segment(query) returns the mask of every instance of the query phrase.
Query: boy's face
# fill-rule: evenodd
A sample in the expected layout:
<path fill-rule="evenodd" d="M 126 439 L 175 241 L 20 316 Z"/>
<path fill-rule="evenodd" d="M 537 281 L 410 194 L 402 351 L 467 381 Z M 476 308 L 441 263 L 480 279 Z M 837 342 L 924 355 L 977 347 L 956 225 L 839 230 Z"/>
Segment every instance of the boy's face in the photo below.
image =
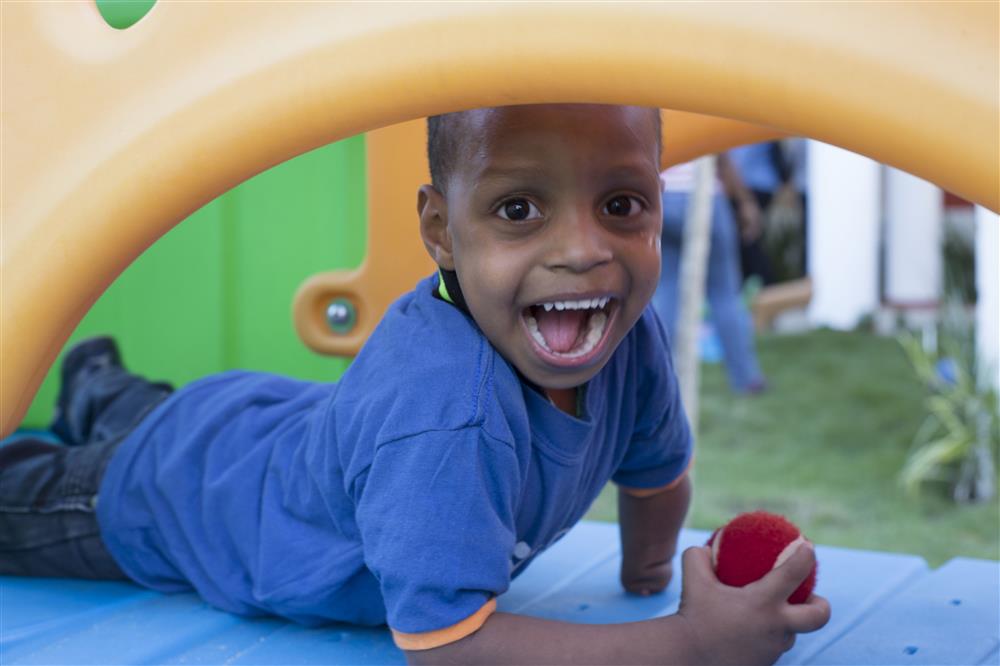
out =
<path fill-rule="evenodd" d="M 605 364 L 651 298 L 659 279 L 661 216 L 658 143 L 649 109 L 596 105 L 535 105 L 478 110 L 464 114 L 465 133 L 443 196 L 428 185 L 420 190 L 421 233 L 438 265 L 456 271 L 470 311 L 487 338 L 527 379 L 546 389 L 577 387 L 592 378 Z"/>

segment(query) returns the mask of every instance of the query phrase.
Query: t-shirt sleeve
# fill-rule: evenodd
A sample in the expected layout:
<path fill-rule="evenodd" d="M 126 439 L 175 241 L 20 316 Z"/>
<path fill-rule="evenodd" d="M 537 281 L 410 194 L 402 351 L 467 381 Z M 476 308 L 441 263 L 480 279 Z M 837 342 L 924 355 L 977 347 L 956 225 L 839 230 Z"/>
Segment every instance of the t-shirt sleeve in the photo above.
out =
<path fill-rule="evenodd" d="M 635 327 L 635 361 L 638 380 L 636 390 L 637 415 L 635 428 L 624 457 L 611 480 L 627 491 L 638 491 L 662 489 L 668 487 L 684 476 L 692 460 L 693 442 L 671 357 L 667 336 L 657 316 L 648 307 Z"/>
<path fill-rule="evenodd" d="M 368 470 L 356 481 L 357 521 L 362 539 L 366 564 L 379 581 L 387 612 L 387 621 L 399 646 L 405 649 L 422 649 L 456 641 L 478 629 L 495 607 L 494 598 L 507 590 L 510 580 L 511 556 L 515 543 L 515 502 L 521 486 L 514 448 L 489 436 L 479 427 L 427 432 L 379 446 Z"/>

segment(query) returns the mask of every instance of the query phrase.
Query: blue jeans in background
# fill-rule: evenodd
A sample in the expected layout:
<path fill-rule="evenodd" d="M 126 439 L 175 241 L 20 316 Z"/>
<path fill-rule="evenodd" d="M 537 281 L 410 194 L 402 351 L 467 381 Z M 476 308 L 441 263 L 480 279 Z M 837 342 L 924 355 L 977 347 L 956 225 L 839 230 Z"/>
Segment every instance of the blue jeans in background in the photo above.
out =
<path fill-rule="evenodd" d="M 706 293 L 712 322 L 720 339 L 730 386 L 735 392 L 755 392 L 764 387 L 764 379 L 756 356 L 751 318 L 741 296 L 741 275 L 739 245 L 736 226 L 729 203 L 721 193 L 712 196 L 710 241 L 711 245 L 708 259 Z M 685 220 L 690 194 L 667 191 L 663 197 L 662 268 L 660 283 L 653 300 L 653 306 L 663 321 L 671 338 L 675 339 L 679 300 L 680 262 Z"/>

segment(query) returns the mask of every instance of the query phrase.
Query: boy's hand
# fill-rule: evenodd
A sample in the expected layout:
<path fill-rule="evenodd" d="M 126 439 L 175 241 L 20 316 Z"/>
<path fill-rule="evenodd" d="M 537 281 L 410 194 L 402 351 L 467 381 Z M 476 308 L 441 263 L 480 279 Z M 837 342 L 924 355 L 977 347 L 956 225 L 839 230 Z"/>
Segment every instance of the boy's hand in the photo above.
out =
<path fill-rule="evenodd" d="M 672 578 L 673 570 L 671 558 L 664 558 L 661 548 L 654 548 L 644 555 L 640 554 L 635 557 L 623 559 L 621 571 L 621 582 L 627 593 L 646 596 L 660 592 L 666 588 Z"/>
<path fill-rule="evenodd" d="M 621 583 L 628 593 L 646 596 L 663 591 L 671 580 L 673 571 L 671 560 L 676 552 L 677 539 L 690 501 L 691 489 L 690 479 L 686 474 L 675 486 L 649 496 L 639 497 L 619 488 L 618 502 L 619 520 L 622 548 Z"/>
<path fill-rule="evenodd" d="M 830 608 L 827 600 L 814 594 L 803 604 L 791 605 L 786 600 L 811 571 L 815 558 L 812 546 L 801 547 L 785 562 L 758 581 L 741 588 L 727 586 L 718 581 L 711 564 L 710 552 L 707 547 L 688 548 L 683 557 L 683 586 L 681 603 L 678 615 L 687 621 L 699 658 L 699 662 L 717 664 L 771 664 L 794 645 L 796 634 L 817 631 L 830 620 Z"/>

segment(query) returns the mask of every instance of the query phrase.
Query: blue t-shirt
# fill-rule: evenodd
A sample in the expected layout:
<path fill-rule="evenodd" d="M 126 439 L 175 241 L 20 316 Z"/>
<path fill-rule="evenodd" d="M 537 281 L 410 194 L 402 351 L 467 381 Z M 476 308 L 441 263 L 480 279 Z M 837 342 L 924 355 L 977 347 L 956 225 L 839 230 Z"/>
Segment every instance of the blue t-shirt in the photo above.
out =
<path fill-rule="evenodd" d="M 232 372 L 206 378 L 179 390 L 142 422 L 114 454 L 102 483 L 97 513 L 106 545 L 123 570 L 136 581 L 158 591 L 196 590 L 209 604 L 245 615 L 277 614 L 309 625 L 333 620 L 370 625 L 386 623 L 399 632 L 418 633 L 454 625 L 506 590 L 512 577 L 581 518 L 609 478 L 634 489 L 664 486 L 684 473 L 691 454 L 690 436 L 661 324 L 649 308 L 598 374 L 586 385 L 579 419 L 562 412 L 520 378 L 465 313 L 432 295 L 437 278 L 431 277 L 393 305 L 339 383 L 309 383 L 262 373 Z"/>

